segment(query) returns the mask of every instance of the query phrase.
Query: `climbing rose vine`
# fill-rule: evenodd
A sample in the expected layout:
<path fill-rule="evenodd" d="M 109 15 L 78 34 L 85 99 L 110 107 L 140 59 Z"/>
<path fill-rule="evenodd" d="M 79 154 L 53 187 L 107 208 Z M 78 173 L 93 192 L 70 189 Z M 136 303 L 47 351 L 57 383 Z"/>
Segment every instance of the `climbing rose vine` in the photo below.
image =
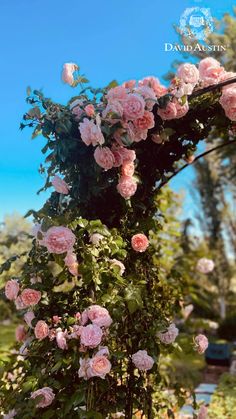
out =
<path fill-rule="evenodd" d="M 219 89 L 218 84 L 232 78 L 234 74 L 226 72 L 219 62 L 207 57 L 196 66 L 187 63 L 180 66 L 169 87 L 165 87 L 154 77 L 147 77 L 139 81 L 129 80 L 120 85 L 113 81 L 105 89 L 95 89 L 88 86 L 88 80 L 80 74 L 78 65 L 69 62 L 63 66 L 62 81 L 75 88 L 76 93 L 65 106 L 47 99 L 41 91 L 28 91 L 27 102 L 31 107 L 24 116 L 21 128 L 33 127 L 33 138 L 40 134 L 46 139 L 42 152 L 47 156 L 39 171 L 46 176 L 45 189 L 52 187 L 53 191 L 41 210 L 28 212 L 36 221 L 32 233 L 32 247 L 20 278 L 9 278 L 5 288 L 5 296 L 14 303 L 23 319 L 16 331 L 17 349 L 12 355 L 7 370 L 2 376 L 0 405 L 5 417 L 28 418 L 107 418 L 124 417 L 131 419 L 136 411 L 148 418 L 159 417 L 160 403 L 157 397 L 167 387 L 160 373 L 160 354 L 167 354 L 177 347 L 179 330 L 176 325 L 180 316 L 183 285 L 178 267 L 163 270 L 159 257 L 161 245 L 154 237 L 163 227 L 165 214 L 159 214 L 158 204 L 162 196 L 161 187 L 178 168 L 181 161 L 193 162 L 197 143 L 208 135 L 213 127 L 233 140 L 234 124 L 236 117 L 236 89 L 234 83 Z M 189 349 L 203 354 L 208 345 L 207 336 L 189 336 Z M 214 262 L 202 257 L 195 268 L 201 273 L 208 274 L 214 269 Z M 1 269 L 9 269 L 9 260 Z"/>

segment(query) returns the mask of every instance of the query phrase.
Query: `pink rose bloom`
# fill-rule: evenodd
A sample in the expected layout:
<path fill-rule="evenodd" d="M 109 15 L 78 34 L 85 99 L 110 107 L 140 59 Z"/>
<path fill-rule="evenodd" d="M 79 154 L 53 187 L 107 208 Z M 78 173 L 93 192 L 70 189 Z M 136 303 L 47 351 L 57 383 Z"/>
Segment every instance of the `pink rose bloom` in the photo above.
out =
<path fill-rule="evenodd" d="M 132 177 L 134 173 L 135 167 L 134 168 L 134 163 L 132 162 L 125 161 L 122 166 L 121 171 L 122 175 L 125 176 Z"/>
<path fill-rule="evenodd" d="M 79 129 L 81 136 L 82 141 L 88 146 L 91 145 L 95 146 L 99 144 L 100 145 L 104 144 L 105 140 L 101 130 L 100 126 L 93 121 L 86 118 L 79 125 Z"/>
<path fill-rule="evenodd" d="M 85 106 L 85 112 L 87 116 L 91 117 L 95 114 L 95 110 L 93 104 L 89 104 Z"/>
<path fill-rule="evenodd" d="M 179 331 L 177 327 L 176 327 L 174 323 L 171 323 L 167 329 L 167 331 L 165 332 L 159 332 L 157 335 L 161 341 L 162 343 L 169 344 L 173 343 L 178 335 Z"/>
<path fill-rule="evenodd" d="M 136 84 L 136 80 L 130 80 L 125 82 L 124 82 L 122 86 L 126 88 L 127 89 L 132 89 L 134 88 Z"/>
<path fill-rule="evenodd" d="M 36 325 L 34 330 L 35 336 L 38 340 L 42 340 L 46 338 L 49 334 L 49 328 L 46 322 L 42 320 L 39 320 Z"/>
<path fill-rule="evenodd" d="M 164 120 L 170 120 L 175 119 L 177 115 L 177 111 L 175 103 L 170 101 L 167 105 L 165 109 L 158 108 L 157 114 Z"/>
<path fill-rule="evenodd" d="M 54 315 L 52 318 L 52 320 L 54 324 L 55 325 L 56 325 L 60 322 L 62 317 L 57 316 L 59 315 Z"/>
<path fill-rule="evenodd" d="M 204 274 L 208 274 L 208 273 L 212 272 L 215 266 L 214 262 L 210 259 L 206 258 L 202 258 L 198 260 L 197 265 L 196 267 L 199 272 Z"/>
<path fill-rule="evenodd" d="M 202 334 L 200 334 L 196 336 L 194 340 L 196 350 L 197 350 L 199 354 L 203 354 L 207 348 L 208 346 L 208 340 L 206 336 Z"/>
<path fill-rule="evenodd" d="M 134 150 L 131 150 L 124 147 L 119 147 L 118 150 L 122 157 L 123 162 L 134 162 L 136 158 L 136 154 Z"/>
<path fill-rule="evenodd" d="M 24 319 L 27 325 L 31 328 L 32 326 L 32 321 L 35 317 L 34 313 L 32 312 L 34 311 L 28 311 L 28 312 L 24 314 Z"/>
<path fill-rule="evenodd" d="M 43 245 L 48 248 L 47 249 L 49 253 L 61 254 L 69 252 L 73 247 L 75 243 L 76 239 L 75 235 L 73 233 L 69 228 L 61 226 L 56 226 L 48 229 L 45 235 L 43 241 Z"/>
<path fill-rule="evenodd" d="M 80 358 L 80 367 L 78 373 L 79 378 L 85 378 L 83 379 L 88 380 L 90 377 L 91 379 L 91 372 L 89 366 L 90 358 L 83 358 L 85 359 Z"/>
<path fill-rule="evenodd" d="M 174 118 L 179 119 L 186 115 L 189 110 L 189 105 L 187 101 L 186 102 L 184 105 L 182 105 L 177 101 L 175 102 L 176 110 L 176 117 Z"/>
<path fill-rule="evenodd" d="M 64 350 L 68 349 L 66 338 L 67 336 L 67 332 L 65 331 L 63 332 L 61 328 L 58 328 L 56 331 L 56 340 L 57 344 L 60 349 Z"/>
<path fill-rule="evenodd" d="M 40 396 L 41 396 L 41 398 L 39 402 L 37 403 L 36 407 L 41 408 L 43 408 L 49 406 L 53 401 L 55 397 L 55 395 L 52 389 L 48 387 L 44 387 L 42 388 L 37 390 L 32 393 L 31 394 L 31 398 L 34 399 Z"/>
<path fill-rule="evenodd" d="M 154 120 L 154 116 L 152 112 L 146 111 L 145 111 L 143 116 L 134 121 L 134 123 L 135 127 L 141 130 L 148 130 L 154 127 L 155 123 Z"/>
<path fill-rule="evenodd" d="M 154 361 L 152 357 L 148 355 L 146 350 L 139 350 L 139 351 L 132 355 L 132 362 L 134 363 L 135 367 L 142 371 L 146 371 L 152 368 L 154 363 Z"/>
<path fill-rule="evenodd" d="M 26 340 L 27 334 L 24 326 L 23 325 L 19 325 L 16 329 L 15 333 L 16 341 L 19 342 L 24 342 Z"/>
<path fill-rule="evenodd" d="M 120 154 L 119 149 L 117 149 L 113 147 L 112 148 L 112 152 L 114 159 L 113 167 L 119 167 L 121 166 L 123 162 L 123 158 L 121 152 Z"/>
<path fill-rule="evenodd" d="M 72 63 L 66 63 L 63 65 L 62 78 L 63 82 L 72 86 L 74 81 L 73 73 L 78 69 L 78 66 L 76 64 Z"/>
<path fill-rule="evenodd" d="M 69 192 L 69 188 L 66 182 L 62 179 L 59 176 L 55 175 L 52 180 L 51 182 L 56 191 L 56 192 L 67 195 Z"/>
<path fill-rule="evenodd" d="M 202 405 L 199 410 L 198 414 L 197 419 L 207 419 L 208 410 L 206 406 L 204 405 Z"/>
<path fill-rule="evenodd" d="M 230 120 L 235 121 L 236 121 L 236 89 L 235 85 L 231 86 L 226 86 L 223 90 L 221 97 L 219 101 L 224 110 L 226 115 Z"/>
<path fill-rule="evenodd" d="M 218 61 L 211 57 L 209 57 L 200 61 L 199 66 L 199 72 L 200 80 L 204 82 L 203 83 L 205 87 L 211 85 L 211 84 L 215 84 L 219 82 L 223 73 L 224 73 L 224 69 L 220 64 Z"/>
<path fill-rule="evenodd" d="M 95 149 L 94 156 L 95 160 L 97 164 L 101 167 L 106 170 L 108 170 L 112 168 L 114 164 L 114 157 L 112 151 L 107 147 L 98 147 Z"/>
<path fill-rule="evenodd" d="M 123 102 L 123 107 L 124 117 L 128 120 L 135 120 L 143 116 L 145 107 L 145 102 L 143 98 L 140 95 L 136 94 L 128 94 L 126 99 Z"/>
<path fill-rule="evenodd" d="M 95 376 L 99 377 L 103 379 L 105 378 L 106 374 L 108 374 L 110 372 L 111 368 L 111 364 L 109 360 L 108 360 L 106 356 L 99 355 L 95 355 L 89 362 L 89 374 L 94 377 Z"/>
<path fill-rule="evenodd" d="M 77 258 L 75 253 L 71 252 L 69 252 L 65 258 L 64 260 L 66 265 L 67 266 L 70 273 L 75 276 L 78 276 L 78 263 Z"/>
<path fill-rule="evenodd" d="M 137 189 L 137 184 L 133 178 L 128 176 L 121 176 L 119 182 L 117 186 L 117 189 L 119 193 L 123 198 L 128 199 L 132 197 L 135 193 Z"/>
<path fill-rule="evenodd" d="M 9 413 L 3 415 L 3 419 L 14 419 L 15 415 L 16 417 L 17 411 L 14 409 L 12 409 L 12 410 L 8 412 Z"/>
<path fill-rule="evenodd" d="M 137 252 L 145 252 L 147 249 L 149 245 L 149 241 L 147 237 L 143 234 L 141 233 L 137 233 L 139 234 L 134 235 L 131 240 L 131 245 L 134 251 L 135 250 Z"/>
<path fill-rule="evenodd" d="M 21 298 L 25 307 L 38 304 L 41 298 L 41 292 L 33 289 L 27 288 L 23 290 L 21 294 Z"/>
<path fill-rule="evenodd" d="M 104 239 L 104 236 L 98 233 L 93 233 L 90 237 L 90 241 L 92 244 L 96 246 L 99 245 L 100 241 Z"/>
<path fill-rule="evenodd" d="M 127 91 L 125 87 L 123 86 L 117 86 L 113 88 L 112 88 L 108 91 L 107 96 L 106 95 L 108 101 L 118 100 L 121 101 L 125 100 L 127 96 Z"/>
<path fill-rule="evenodd" d="M 14 300 L 16 299 L 19 292 L 19 285 L 17 280 L 12 279 L 8 281 L 7 282 L 5 286 L 5 292 L 6 298 L 10 300 Z"/>
<path fill-rule="evenodd" d="M 100 327 L 106 327 L 106 328 L 110 326 L 112 322 L 112 320 L 109 314 L 108 310 L 98 305 L 93 305 L 89 307 L 88 307 L 87 311 L 89 320 L 94 324 Z"/>
<path fill-rule="evenodd" d="M 135 92 L 142 96 L 144 98 L 146 107 L 150 112 L 153 108 L 153 107 L 157 100 L 157 97 L 155 92 L 152 88 L 147 85 L 143 86 L 142 86 L 135 89 Z"/>
<path fill-rule="evenodd" d="M 75 315 L 76 320 L 79 321 L 81 320 L 81 313 L 79 312 L 78 311 Z"/>
<path fill-rule="evenodd" d="M 24 303 L 20 294 L 15 300 L 14 302 L 15 302 L 16 309 L 19 310 L 25 309 L 27 307 Z"/>
<path fill-rule="evenodd" d="M 195 86 L 198 82 L 199 78 L 199 71 L 195 65 L 187 63 L 183 63 L 185 64 L 180 65 L 177 71 L 177 77 L 181 79 L 183 82 L 188 84 L 189 83 Z"/>
<path fill-rule="evenodd" d="M 116 259 L 112 259 L 110 260 L 111 264 L 111 267 L 118 267 L 120 271 L 121 272 L 119 272 L 121 276 L 124 274 L 125 270 L 125 265 L 120 261 Z"/>
<path fill-rule="evenodd" d="M 81 336 L 80 334 L 81 340 L 81 344 L 85 346 L 85 347 L 94 348 L 98 346 L 101 342 L 103 334 L 102 330 L 98 325 L 94 324 L 90 324 L 86 326 L 81 330 Z"/>
<path fill-rule="evenodd" d="M 146 139 L 147 138 L 148 130 L 146 129 L 143 130 L 136 127 L 133 122 L 128 122 L 126 125 L 127 134 L 128 134 L 130 141 L 134 142 L 138 142 Z"/>
<path fill-rule="evenodd" d="M 162 96 L 167 93 L 167 89 L 165 86 L 161 85 L 159 80 L 156 77 L 152 76 L 148 76 L 138 82 L 138 85 L 141 86 L 147 86 L 153 89 L 157 97 L 158 98 Z"/>

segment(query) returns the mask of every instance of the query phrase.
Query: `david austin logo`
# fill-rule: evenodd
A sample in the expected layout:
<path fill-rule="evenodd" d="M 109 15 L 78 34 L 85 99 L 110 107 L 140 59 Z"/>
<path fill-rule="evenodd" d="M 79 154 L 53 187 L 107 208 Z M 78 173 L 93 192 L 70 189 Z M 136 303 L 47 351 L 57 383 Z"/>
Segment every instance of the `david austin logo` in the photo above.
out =
<path fill-rule="evenodd" d="M 183 13 L 180 18 L 179 27 L 180 34 L 185 38 L 184 44 L 174 44 L 169 42 L 165 44 L 165 51 L 182 51 L 186 52 L 191 51 L 226 51 L 227 47 L 223 45 L 210 45 L 204 42 L 210 33 L 212 33 L 214 29 L 214 24 L 210 9 L 208 8 L 193 7 L 191 8 L 187 8 Z M 188 44 L 186 40 L 189 38 L 190 43 Z"/>

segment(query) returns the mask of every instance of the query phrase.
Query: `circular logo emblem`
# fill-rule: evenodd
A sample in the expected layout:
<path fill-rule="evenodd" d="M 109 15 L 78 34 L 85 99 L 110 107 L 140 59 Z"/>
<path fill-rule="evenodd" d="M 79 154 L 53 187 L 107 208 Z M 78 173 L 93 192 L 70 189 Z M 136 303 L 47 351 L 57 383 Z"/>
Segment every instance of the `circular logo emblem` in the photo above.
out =
<path fill-rule="evenodd" d="M 213 19 L 211 15 L 210 9 L 208 8 L 192 7 L 194 8 L 187 8 L 181 16 L 180 21 L 180 28 L 181 34 L 190 38 L 195 39 L 201 40 L 205 40 L 206 38 L 214 29 Z"/>

